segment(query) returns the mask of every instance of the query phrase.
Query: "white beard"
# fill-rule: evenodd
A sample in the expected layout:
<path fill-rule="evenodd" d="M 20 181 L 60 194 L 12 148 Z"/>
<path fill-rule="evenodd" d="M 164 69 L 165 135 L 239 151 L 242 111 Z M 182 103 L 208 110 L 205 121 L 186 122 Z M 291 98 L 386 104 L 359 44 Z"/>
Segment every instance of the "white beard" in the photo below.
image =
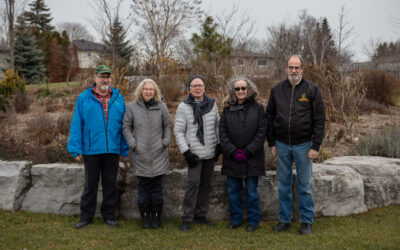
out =
<path fill-rule="evenodd" d="M 288 75 L 288 79 L 292 82 L 296 82 L 301 78 L 301 74 L 298 74 L 295 76 Z"/>
<path fill-rule="evenodd" d="M 109 87 L 110 86 L 105 85 L 101 85 L 100 88 L 101 90 L 105 92 L 106 91 L 108 91 Z"/>

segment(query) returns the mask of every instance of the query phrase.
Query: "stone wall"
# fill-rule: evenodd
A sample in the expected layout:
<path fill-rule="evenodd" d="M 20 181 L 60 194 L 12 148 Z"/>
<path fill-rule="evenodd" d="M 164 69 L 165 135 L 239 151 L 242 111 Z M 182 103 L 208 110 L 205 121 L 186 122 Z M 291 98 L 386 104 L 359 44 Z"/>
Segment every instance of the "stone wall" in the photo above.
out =
<path fill-rule="evenodd" d="M 370 209 L 395 204 L 400 204 L 400 159 L 394 159 L 379 157 L 366 157 L 349 156 L 329 159 L 322 164 L 313 164 L 313 187 L 316 216 L 342 216 L 366 211 Z M 83 165 L 73 164 L 48 164 L 32 165 L 28 162 L 10 162 L 0 161 L 0 208 L 6 210 L 25 210 L 35 212 L 51 213 L 71 215 L 80 213 L 79 205 L 84 183 L 84 170 Z M 187 169 L 174 169 L 164 177 L 164 218 L 180 218 L 182 213 L 182 206 L 186 182 Z M 137 203 L 137 178 L 130 172 L 125 173 L 121 170 L 118 176 L 119 201 L 117 214 L 125 218 L 139 218 Z M 279 204 L 276 171 L 266 171 L 266 176 L 260 177 L 259 187 L 261 218 L 265 220 L 277 219 Z M 214 171 L 212 191 L 210 195 L 210 206 L 208 217 L 214 220 L 224 220 L 229 218 L 228 199 L 226 189 L 226 178 L 220 174 L 220 166 L 216 166 Z M 296 173 L 294 171 L 293 190 L 293 219 L 298 220 L 297 204 L 298 200 L 297 191 Z M 101 183 L 99 183 L 98 208 L 101 202 Z"/>

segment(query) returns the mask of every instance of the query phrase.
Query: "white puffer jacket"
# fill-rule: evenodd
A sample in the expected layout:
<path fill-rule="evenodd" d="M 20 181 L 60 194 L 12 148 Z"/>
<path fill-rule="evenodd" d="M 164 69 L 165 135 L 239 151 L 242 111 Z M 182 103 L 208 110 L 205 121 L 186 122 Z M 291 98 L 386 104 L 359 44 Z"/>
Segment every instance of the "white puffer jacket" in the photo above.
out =
<path fill-rule="evenodd" d="M 189 149 L 201 159 L 212 159 L 215 155 L 215 148 L 218 143 L 219 145 L 219 116 L 217 107 L 215 103 L 211 111 L 204 115 L 203 116 L 204 140 L 204 146 L 200 141 L 196 135 L 198 127 L 198 124 L 193 124 L 194 118 L 193 112 L 193 108 L 188 104 L 181 102 L 178 106 L 175 117 L 174 134 L 175 134 L 176 142 L 182 154 Z"/>

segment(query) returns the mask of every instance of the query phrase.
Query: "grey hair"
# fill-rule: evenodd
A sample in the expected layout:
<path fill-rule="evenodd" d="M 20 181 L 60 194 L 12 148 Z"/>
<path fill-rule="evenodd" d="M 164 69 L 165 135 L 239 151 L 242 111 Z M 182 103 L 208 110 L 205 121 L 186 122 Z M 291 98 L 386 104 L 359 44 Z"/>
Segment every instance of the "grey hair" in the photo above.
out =
<path fill-rule="evenodd" d="M 290 59 L 293 58 L 298 58 L 300 61 L 301 65 L 300 65 L 302 69 L 303 67 L 303 60 L 301 55 L 299 54 L 294 54 L 288 57 L 286 62 L 286 66 L 287 68 Z"/>
<path fill-rule="evenodd" d="M 162 101 L 161 92 L 158 86 L 154 80 L 147 78 L 140 82 L 136 88 L 135 92 L 134 93 L 135 100 L 143 99 L 142 95 L 142 91 L 145 84 L 146 83 L 152 83 L 154 87 L 155 91 L 154 96 L 154 100 L 158 102 Z"/>
<path fill-rule="evenodd" d="M 254 82 L 251 81 L 248 77 L 244 76 L 236 76 L 231 79 L 228 84 L 228 94 L 224 99 L 224 103 L 227 107 L 230 103 L 235 102 L 237 102 L 236 92 L 234 88 L 235 88 L 235 83 L 239 81 L 245 81 L 247 86 L 247 99 L 255 99 L 258 97 L 259 93 L 257 87 Z"/>

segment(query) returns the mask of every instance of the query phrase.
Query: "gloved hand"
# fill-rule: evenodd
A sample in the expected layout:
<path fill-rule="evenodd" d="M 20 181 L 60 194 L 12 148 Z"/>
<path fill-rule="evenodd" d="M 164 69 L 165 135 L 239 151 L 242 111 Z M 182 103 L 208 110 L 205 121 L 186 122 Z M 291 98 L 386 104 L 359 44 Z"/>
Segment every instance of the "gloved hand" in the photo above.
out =
<path fill-rule="evenodd" d="M 221 145 L 219 144 L 217 144 L 215 150 L 215 155 L 214 160 L 217 161 L 218 161 L 219 156 L 221 155 L 223 151 Z"/>
<path fill-rule="evenodd" d="M 191 152 L 192 151 L 188 150 L 182 154 L 184 155 L 184 156 L 190 168 L 191 167 L 196 167 L 199 159 L 199 157 Z"/>
<path fill-rule="evenodd" d="M 243 163 L 247 161 L 247 156 L 245 152 L 243 151 L 245 150 L 239 149 L 236 152 L 235 156 L 235 160 L 240 163 Z"/>

